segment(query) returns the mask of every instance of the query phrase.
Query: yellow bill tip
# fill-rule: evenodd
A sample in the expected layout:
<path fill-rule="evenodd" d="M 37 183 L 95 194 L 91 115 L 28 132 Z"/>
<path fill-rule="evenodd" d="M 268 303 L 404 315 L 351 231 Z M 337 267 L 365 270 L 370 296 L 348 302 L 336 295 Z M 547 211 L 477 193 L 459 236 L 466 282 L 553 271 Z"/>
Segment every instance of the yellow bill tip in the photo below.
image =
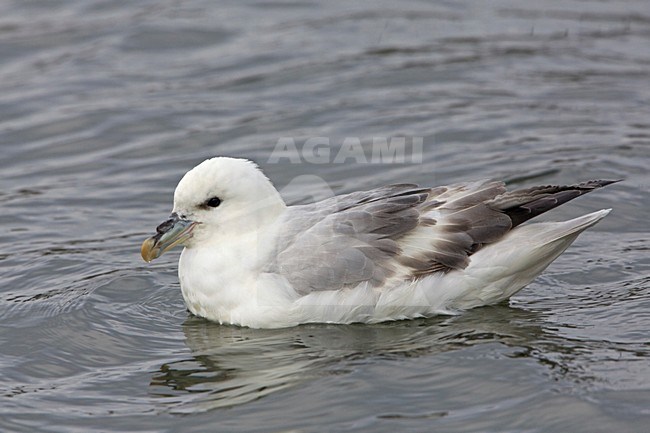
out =
<path fill-rule="evenodd" d="M 157 248 L 157 241 L 154 237 L 150 237 L 145 240 L 142 244 L 141 249 L 141 256 L 146 262 L 150 262 L 154 259 L 158 257 L 159 248 Z"/>

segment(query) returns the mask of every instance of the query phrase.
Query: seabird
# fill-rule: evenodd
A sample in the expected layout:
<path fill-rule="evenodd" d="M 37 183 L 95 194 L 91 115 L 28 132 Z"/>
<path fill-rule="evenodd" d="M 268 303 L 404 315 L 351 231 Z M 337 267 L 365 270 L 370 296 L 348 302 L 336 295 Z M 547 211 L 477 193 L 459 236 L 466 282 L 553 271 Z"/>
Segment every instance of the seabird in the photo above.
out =
<path fill-rule="evenodd" d="M 395 184 L 333 197 L 313 204 L 287 206 L 271 182 L 252 161 L 219 156 L 205 161 L 187 173 L 175 189 L 172 216 L 157 227 L 155 235 L 145 240 L 140 253 L 147 263 L 178 245 L 184 246 L 179 262 L 179 278 L 183 298 L 191 313 L 219 323 L 261 328 L 287 327 L 305 323 L 372 323 L 453 313 L 506 300 L 531 282 L 585 230 L 604 218 L 612 209 L 604 209 L 564 222 L 523 223 L 578 196 L 617 181 L 593 180 L 569 186 L 548 185 L 508 191 L 503 182 L 487 180 L 424 188 L 414 184 Z"/>

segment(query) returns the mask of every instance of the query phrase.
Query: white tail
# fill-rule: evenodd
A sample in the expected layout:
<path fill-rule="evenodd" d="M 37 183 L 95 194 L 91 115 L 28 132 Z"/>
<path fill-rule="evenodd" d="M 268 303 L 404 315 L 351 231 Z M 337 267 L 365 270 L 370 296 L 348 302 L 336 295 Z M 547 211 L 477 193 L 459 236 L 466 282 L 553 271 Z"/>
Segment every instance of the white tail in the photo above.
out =
<path fill-rule="evenodd" d="M 567 221 L 526 224 L 514 229 L 498 242 L 486 246 L 471 256 L 471 264 L 463 271 L 459 272 L 457 284 L 465 280 L 464 287 L 449 288 L 453 291 L 460 289 L 465 293 L 452 301 L 450 308 L 465 309 L 483 305 L 497 303 L 509 298 L 528 284 L 562 253 L 566 250 L 582 231 L 594 225 L 608 214 L 612 209 L 604 209 Z M 468 286 L 467 281 L 472 282 Z M 455 282 L 450 280 L 451 285 Z"/>

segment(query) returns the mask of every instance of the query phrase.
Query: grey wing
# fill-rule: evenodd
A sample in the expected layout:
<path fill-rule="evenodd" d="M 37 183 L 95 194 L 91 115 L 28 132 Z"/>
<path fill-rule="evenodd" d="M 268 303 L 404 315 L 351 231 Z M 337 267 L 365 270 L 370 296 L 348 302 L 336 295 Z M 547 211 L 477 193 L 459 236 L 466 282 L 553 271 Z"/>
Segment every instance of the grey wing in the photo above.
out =
<path fill-rule="evenodd" d="M 609 184 L 613 181 L 591 181 L 571 186 L 544 186 L 506 192 L 505 185 L 497 181 L 480 181 L 435 188 L 423 188 L 410 184 L 391 185 L 386 187 L 339 196 L 310 205 L 291 207 L 285 216 L 282 234 L 278 242 L 275 261 L 267 270 L 282 274 L 300 294 L 316 290 L 337 290 L 366 283 L 372 286 L 382 286 L 390 279 L 398 281 L 413 280 L 433 273 L 465 268 L 469 264 L 472 254 L 484 245 L 497 241 L 513 227 L 576 197 Z"/>
<path fill-rule="evenodd" d="M 502 213 L 487 208 L 468 210 L 504 191 L 501 182 L 478 182 L 447 187 L 423 188 L 409 184 L 393 185 L 369 191 L 353 193 L 310 205 L 291 207 L 284 222 L 286 230 L 278 247 L 273 271 L 281 273 L 299 293 L 307 293 L 314 290 L 337 290 L 366 282 L 373 286 L 380 286 L 392 277 L 400 279 L 416 278 L 427 273 L 465 267 L 473 245 L 510 229 L 509 220 L 506 216 L 497 230 L 492 226 Z"/>

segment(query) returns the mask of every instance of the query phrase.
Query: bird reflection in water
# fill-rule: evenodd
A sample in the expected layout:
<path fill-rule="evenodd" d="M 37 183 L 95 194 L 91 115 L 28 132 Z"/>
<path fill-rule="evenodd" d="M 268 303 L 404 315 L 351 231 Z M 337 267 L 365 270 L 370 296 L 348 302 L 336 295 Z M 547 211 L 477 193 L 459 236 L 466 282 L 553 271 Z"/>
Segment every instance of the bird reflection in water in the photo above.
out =
<path fill-rule="evenodd" d="M 586 373 L 576 369 L 574 359 L 580 354 L 580 347 L 566 346 L 566 339 L 556 334 L 542 313 L 500 305 L 477 309 L 460 315 L 408 321 L 389 322 L 375 325 L 307 325 L 282 329 L 254 329 L 220 325 L 197 317 L 189 317 L 183 325 L 186 342 L 192 353 L 192 357 L 164 363 L 150 381 L 150 394 L 159 398 L 166 410 L 179 413 L 192 413 L 241 405 L 279 391 L 327 376 L 345 374 L 366 364 L 370 365 L 378 359 L 391 359 L 435 356 L 440 353 L 462 350 L 479 344 L 494 343 L 504 346 L 501 356 L 515 358 L 530 358 L 548 367 L 551 372 L 573 381 L 591 380 Z"/>

